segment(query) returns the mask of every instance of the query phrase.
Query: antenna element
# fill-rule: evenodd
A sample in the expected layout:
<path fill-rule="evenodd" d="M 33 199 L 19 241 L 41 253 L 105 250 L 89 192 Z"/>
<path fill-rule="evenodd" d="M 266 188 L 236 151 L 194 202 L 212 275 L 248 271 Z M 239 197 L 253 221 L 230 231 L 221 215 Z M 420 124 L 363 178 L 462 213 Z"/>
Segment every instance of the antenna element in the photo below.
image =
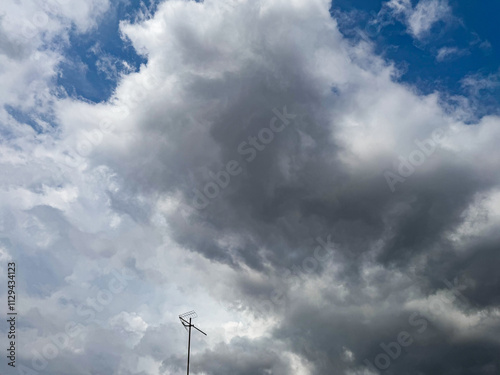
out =
<path fill-rule="evenodd" d="M 193 324 L 192 323 L 192 319 L 194 319 L 198 317 L 197 313 L 193 310 L 180 315 L 179 314 L 179 318 L 181 322 L 185 329 L 189 331 L 188 340 L 188 347 L 187 368 L 187 375 L 189 375 L 190 353 L 191 332 L 191 328 L 194 328 L 206 336 L 207 334 L 198 328 Z"/>

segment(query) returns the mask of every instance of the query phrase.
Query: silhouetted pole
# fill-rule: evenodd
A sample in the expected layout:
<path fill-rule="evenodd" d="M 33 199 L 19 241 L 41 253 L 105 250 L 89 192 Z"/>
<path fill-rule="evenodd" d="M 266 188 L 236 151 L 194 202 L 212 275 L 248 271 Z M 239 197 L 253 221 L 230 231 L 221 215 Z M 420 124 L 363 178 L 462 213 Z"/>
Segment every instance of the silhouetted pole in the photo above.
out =
<path fill-rule="evenodd" d="M 189 375 L 190 357 L 190 348 L 191 334 L 191 330 L 192 326 L 194 328 L 206 336 L 207 334 L 198 328 L 193 324 L 192 323 L 192 319 L 197 317 L 197 314 L 193 311 L 191 311 L 180 315 L 179 318 L 181 322 L 185 328 L 188 328 L 188 347 L 187 368 L 187 375 Z M 185 319 L 189 317 L 189 322 Z"/>
<path fill-rule="evenodd" d="M 190 357 L 190 348 L 191 330 L 191 325 L 192 327 L 191 320 L 193 319 L 189 318 L 189 328 L 188 345 L 188 350 L 187 367 L 187 375 L 189 375 L 189 371 Z"/>

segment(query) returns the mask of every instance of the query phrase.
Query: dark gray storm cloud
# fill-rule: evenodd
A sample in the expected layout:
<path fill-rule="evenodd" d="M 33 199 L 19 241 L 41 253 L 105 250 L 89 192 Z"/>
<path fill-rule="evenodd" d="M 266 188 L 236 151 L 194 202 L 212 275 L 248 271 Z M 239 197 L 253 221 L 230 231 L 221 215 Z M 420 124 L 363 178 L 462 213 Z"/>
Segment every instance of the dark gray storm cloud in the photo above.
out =
<path fill-rule="evenodd" d="M 202 372 L 209 374 L 242 374 L 246 375 L 257 374 L 266 374 L 270 373 L 279 375 L 291 373 L 293 367 L 289 364 L 287 360 L 280 355 L 279 349 L 273 348 L 273 343 L 268 340 L 250 340 L 242 338 L 235 338 L 228 343 L 222 343 L 207 351 L 195 358 L 191 364 L 193 372 L 197 373 Z M 174 369 L 179 372 L 183 371 L 185 364 L 185 357 L 180 358 L 170 357 L 163 362 L 162 367 L 164 372 Z"/>
<path fill-rule="evenodd" d="M 273 349 L 273 345 L 283 345 L 307 362 L 312 374 L 361 374 L 387 370 L 386 374 L 492 374 L 499 371 L 497 340 L 480 328 L 484 320 L 498 331 L 498 279 L 496 275 L 498 237 L 493 229 L 471 233 L 463 228 L 470 224 L 469 210 L 492 210 L 492 206 L 481 206 L 477 197 L 494 195 L 498 185 L 497 166 L 498 118 L 466 126 L 439 105 L 436 96 L 421 97 L 396 82 L 397 71 L 388 63 L 373 55 L 368 44 L 350 45 L 337 30 L 335 21 L 328 13 L 328 1 L 286 4 L 276 1 L 225 5 L 208 1 L 202 4 L 165 4 L 145 29 L 130 27 L 126 32 L 136 46 L 145 49 L 158 82 L 134 115 L 134 123 L 125 129 L 133 134 L 123 149 L 105 143 L 94 162 L 109 164 L 133 192 L 153 196 L 172 196 L 178 200 L 177 210 L 165 214 L 173 240 L 187 249 L 239 270 L 251 269 L 263 279 L 258 282 L 235 278 L 233 291 L 223 298 L 230 307 L 235 297 L 242 301 L 239 308 L 273 318 L 269 343 L 240 339 L 208 349 L 198 354 L 199 373 L 290 373 L 283 360 Z M 315 239 L 331 235 L 333 257 L 314 259 Z M 165 358 L 163 369 L 183 367 L 179 357 Z M 171 18 L 190 12 L 185 21 Z M 414 25 L 415 33 L 423 32 L 422 25 Z"/>

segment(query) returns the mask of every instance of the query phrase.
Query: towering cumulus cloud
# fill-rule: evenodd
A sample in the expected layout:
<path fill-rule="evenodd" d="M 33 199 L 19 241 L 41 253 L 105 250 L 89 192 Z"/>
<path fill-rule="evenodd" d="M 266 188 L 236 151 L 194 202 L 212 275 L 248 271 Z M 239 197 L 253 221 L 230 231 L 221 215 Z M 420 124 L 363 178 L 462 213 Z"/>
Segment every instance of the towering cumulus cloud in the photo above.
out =
<path fill-rule="evenodd" d="M 185 335 L 175 316 L 195 307 L 208 337 L 192 335 L 192 374 L 321 374 L 372 375 L 376 374 L 477 375 L 498 374 L 500 345 L 499 246 L 500 202 L 500 118 L 490 115 L 467 125 L 462 119 L 469 106 L 448 105 L 437 92 L 426 95 L 399 81 L 399 68 L 375 53 L 371 43 L 343 38 L 325 0 L 206 0 L 202 2 L 170 0 L 160 3 L 153 13 L 120 23 L 120 33 L 147 62 L 137 71 L 122 75 L 111 99 L 97 104 L 72 96 L 49 93 L 50 119 L 33 112 L 36 120 L 52 123 L 41 132 L 18 132 L 2 141 L 2 162 L 9 175 L 3 175 L 3 225 L 6 233 L 0 254 L 2 264 L 15 259 L 23 268 L 34 270 L 25 281 L 23 338 L 18 357 L 26 373 L 81 374 L 180 374 L 185 372 Z M 423 5 L 408 19 L 413 33 L 420 37 L 426 28 Z M 433 18 L 450 10 L 440 1 Z M 58 353 L 46 349 L 51 342 Z"/>

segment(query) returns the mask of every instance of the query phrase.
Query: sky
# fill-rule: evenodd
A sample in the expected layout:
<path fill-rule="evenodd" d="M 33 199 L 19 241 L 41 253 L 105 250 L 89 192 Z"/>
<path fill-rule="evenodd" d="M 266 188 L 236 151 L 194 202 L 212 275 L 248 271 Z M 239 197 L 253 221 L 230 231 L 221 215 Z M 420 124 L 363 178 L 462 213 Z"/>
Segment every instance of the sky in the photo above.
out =
<path fill-rule="evenodd" d="M 439 0 L 223 0 L 187 1 L 19 0 L 0 4 L 0 277 L 2 374 L 101 375 L 174 375 L 186 373 L 187 335 L 177 316 L 193 309 L 199 314 L 194 323 L 208 335 L 194 331 L 191 339 L 191 375 L 327 375 L 497 375 L 500 370 L 500 252 L 500 40 L 496 19 L 500 5 L 492 1 Z M 16 264 L 16 302 L 15 363 L 8 357 L 10 324 L 7 320 L 8 266 Z"/>

